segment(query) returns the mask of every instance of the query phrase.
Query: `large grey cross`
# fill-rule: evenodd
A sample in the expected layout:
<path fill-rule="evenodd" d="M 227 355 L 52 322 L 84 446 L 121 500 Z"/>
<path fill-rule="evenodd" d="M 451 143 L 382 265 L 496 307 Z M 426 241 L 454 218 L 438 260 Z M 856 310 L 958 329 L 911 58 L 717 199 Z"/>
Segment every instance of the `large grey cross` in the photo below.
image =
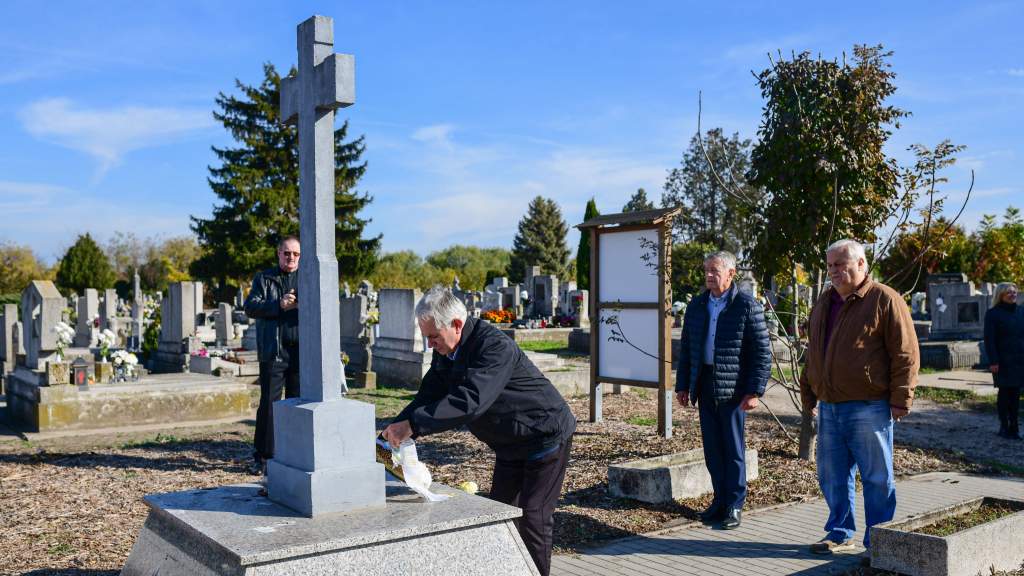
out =
<path fill-rule="evenodd" d="M 351 105 L 355 102 L 354 56 L 333 53 L 333 20 L 323 16 L 313 16 L 298 26 L 298 76 L 282 78 L 280 110 L 282 121 L 298 124 L 300 180 L 300 238 L 302 255 L 299 273 L 300 395 L 304 400 L 321 401 L 340 396 L 343 381 L 339 357 L 340 351 L 338 273 L 335 246 L 335 200 L 334 109 Z"/>
<path fill-rule="evenodd" d="M 299 271 L 299 333 L 300 397 L 275 402 L 273 412 L 275 452 L 267 467 L 268 498 L 308 516 L 385 506 L 384 468 L 375 461 L 374 447 L 375 425 L 373 405 L 341 397 L 343 378 L 340 357 L 338 267 L 335 249 L 335 194 L 334 109 L 354 103 L 354 57 L 333 53 L 333 20 L 315 15 L 298 26 L 298 76 L 281 80 L 281 117 L 286 123 L 298 119 L 301 257 Z"/>

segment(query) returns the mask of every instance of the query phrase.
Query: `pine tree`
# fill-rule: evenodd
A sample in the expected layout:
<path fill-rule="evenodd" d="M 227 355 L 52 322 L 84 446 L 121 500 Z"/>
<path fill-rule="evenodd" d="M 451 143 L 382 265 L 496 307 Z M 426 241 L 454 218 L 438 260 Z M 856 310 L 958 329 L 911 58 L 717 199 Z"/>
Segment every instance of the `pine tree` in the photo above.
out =
<path fill-rule="evenodd" d="M 116 278 L 112 267 L 107 257 L 90 235 L 87 233 L 78 237 L 74 245 L 69 248 L 59 263 L 59 269 L 56 275 L 56 283 L 60 288 L 76 293 L 80 293 L 87 288 L 106 289 L 112 287 Z"/>
<path fill-rule="evenodd" d="M 576 259 L 576 277 L 578 289 L 582 290 L 589 289 L 590 269 L 590 235 L 589 231 L 585 230 L 581 232 Z M 595 198 L 591 198 L 587 203 L 584 216 L 584 222 L 599 215 L 600 214 L 596 206 Z"/>
<path fill-rule="evenodd" d="M 527 266 L 540 265 L 543 273 L 556 275 L 561 279 L 568 278 L 568 261 L 569 251 L 566 245 L 567 226 L 556 203 L 552 200 L 538 196 L 531 201 L 528 212 L 518 224 L 518 230 L 514 239 L 509 270 L 510 278 L 514 281 L 523 281 Z"/>
<path fill-rule="evenodd" d="M 240 146 L 213 149 L 222 165 L 209 168 L 209 184 L 222 203 L 214 208 L 210 219 L 192 217 L 192 227 L 204 252 L 189 268 L 195 278 L 215 282 L 226 293 L 230 284 L 245 283 L 256 271 L 274 265 L 277 240 L 299 232 L 298 147 L 296 126 L 279 123 L 280 76 L 270 63 L 264 65 L 265 78 L 259 86 L 251 86 L 235 81 L 242 97 L 219 94 L 216 100 L 219 109 L 213 116 L 223 124 Z M 380 237 L 362 238 L 368 219 L 358 218 L 358 212 L 373 200 L 369 195 L 355 191 L 355 186 L 366 170 L 366 163 L 360 160 L 365 148 L 363 137 L 346 142 L 348 126 L 347 121 L 335 132 L 336 248 L 340 279 L 358 281 L 372 270 L 379 256 Z"/>
<path fill-rule="evenodd" d="M 639 188 L 636 193 L 633 194 L 628 202 L 623 207 L 622 212 L 637 212 L 656 209 L 655 208 L 654 204 L 648 200 L 646 193 L 644 188 Z"/>

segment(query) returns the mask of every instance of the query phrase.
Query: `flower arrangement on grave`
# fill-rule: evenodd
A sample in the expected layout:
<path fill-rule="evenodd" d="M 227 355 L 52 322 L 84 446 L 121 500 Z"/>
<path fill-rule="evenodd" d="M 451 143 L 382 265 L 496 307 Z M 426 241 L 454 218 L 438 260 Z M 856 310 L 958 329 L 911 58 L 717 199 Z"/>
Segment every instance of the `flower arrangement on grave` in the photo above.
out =
<path fill-rule="evenodd" d="M 545 327 L 573 327 L 575 318 L 573 315 L 567 315 L 559 314 L 554 316 L 553 316 L 550 323 L 547 323 Z"/>
<path fill-rule="evenodd" d="M 138 359 L 135 354 L 124 350 L 118 350 L 113 353 L 112 360 L 115 367 L 122 376 L 126 378 L 135 376 L 136 367 L 138 363 Z"/>
<path fill-rule="evenodd" d="M 72 343 L 75 334 L 75 330 L 69 325 L 62 321 L 58 321 L 53 328 L 53 332 L 57 335 L 56 344 L 57 362 L 63 362 L 66 348 Z"/>
<path fill-rule="evenodd" d="M 366 325 L 374 325 L 379 323 L 379 309 L 374 308 L 368 311 L 366 315 L 365 322 Z"/>
<path fill-rule="evenodd" d="M 116 336 L 114 332 L 109 329 L 104 329 L 98 336 L 99 351 L 102 362 L 107 362 L 110 354 L 110 348 L 116 343 Z"/>
<path fill-rule="evenodd" d="M 209 351 L 205 348 L 200 348 L 197 350 L 193 351 L 191 355 L 193 356 L 204 357 L 208 357 L 210 356 Z"/>
<path fill-rule="evenodd" d="M 509 309 L 502 309 L 500 310 L 496 309 L 486 311 L 481 314 L 481 318 L 493 323 L 510 323 L 515 320 L 515 315 L 513 310 Z"/>

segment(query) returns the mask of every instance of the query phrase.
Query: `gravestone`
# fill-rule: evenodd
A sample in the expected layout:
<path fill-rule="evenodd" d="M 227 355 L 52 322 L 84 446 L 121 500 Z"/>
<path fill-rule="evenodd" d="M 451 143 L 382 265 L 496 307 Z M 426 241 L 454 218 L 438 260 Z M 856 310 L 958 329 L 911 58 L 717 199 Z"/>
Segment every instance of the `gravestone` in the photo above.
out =
<path fill-rule="evenodd" d="M 533 277 L 533 288 L 532 311 L 531 315 L 538 316 L 549 317 L 557 314 L 557 309 L 559 281 L 556 275 L 542 275 Z"/>
<path fill-rule="evenodd" d="M 571 300 L 571 296 L 577 289 L 577 284 L 574 280 L 565 282 L 559 283 L 558 313 L 567 316 L 572 315 L 573 311 L 573 305 Z"/>
<path fill-rule="evenodd" d="M 239 287 L 238 291 L 235 297 L 234 303 L 234 307 L 238 309 L 244 309 L 245 299 L 243 288 Z"/>
<path fill-rule="evenodd" d="M 395 386 L 417 389 L 423 377 L 429 368 L 432 356 L 431 351 L 424 346 L 423 338 L 414 315 L 415 306 L 422 294 L 417 290 L 409 289 L 381 289 L 378 294 L 379 324 L 379 333 L 372 348 L 373 367 L 379 383 L 384 386 Z"/>
<path fill-rule="evenodd" d="M 13 304 L 4 304 L 2 307 L 2 316 L 0 316 L 0 376 L 13 370 L 17 359 L 17 352 L 14 346 L 14 331 L 17 320 L 17 305 Z"/>
<path fill-rule="evenodd" d="M 218 312 L 215 323 L 216 339 L 217 346 L 227 346 L 229 341 L 233 339 L 234 333 L 232 318 L 233 310 L 231 305 L 226 303 L 220 303 L 218 306 Z"/>
<path fill-rule="evenodd" d="M 153 368 L 158 373 L 182 372 L 187 364 L 187 358 L 191 351 L 192 337 L 195 333 L 197 316 L 195 306 L 196 301 L 195 292 L 197 283 L 189 282 L 175 282 L 168 287 L 168 293 L 161 304 L 162 314 L 160 335 Z"/>
<path fill-rule="evenodd" d="M 368 306 L 368 297 L 361 294 L 356 294 L 351 297 L 341 299 L 339 307 L 340 321 L 340 334 L 341 350 L 348 355 L 349 359 L 347 366 L 353 374 L 372 370 L 371 356 L 370 349 L 372 345 L 372 332 L 367 330 Z"/>
<path fill-rule="evenodd" d="M 129 347 L 133 349 L 140 349 L 144 333 L 145 302 L 141 287 L 140 276 L 136 271 L 133 277 L 133 297 L 132 316 L 130 334 L 130 343 Z"/>
<path fill-rule="evenodd" d="M 966 279 L 966 275 L 937 274 L 929 276 L 927 305 L 932 322 L 929 336 L 930 340 L 982 339 L 984 335 L 984 319 L 987 311 L 991 306 L 992 296 L 990 289 L 980 293 L 975 289 L 974 284 Z"/>
<path fill-rule="evenodd" d="M 97 343 L 97 332 L 93 320 L 99 315 L 99 299 L 97 290 L 92 288 L 86 288 L 83 294 L 78 300 L 76 327 L 76 331 L 74 339 L 74 346 L 79 347 L 95 347 Z"/>
<path fill-rule="evenodd" d="M 508 279 L 505 277 L 495 277 L 490 284 L 486 286 L 483 294 L 481 307 L 483 311 L 498 310 L 503 308 L 503 297 L 502 290 L 508 287 Z"/>
<path fill-rule="evenodd" d="M 57 349 L 57 336 L 53 329 L 61 319 L 65 303 L 64 299 L 51 281 L 31 281 L 22 294 L 21 300 L 22 344 L 25 350 L 27 367 L 34 370 L 41 369 Z"/>
<path fill-rule="evenodd" d="M 574 319 L 574 327 L 581 328 L 590 328 L 589 303 L 589 290 L 575 290 L 569 293 L 569 300 L 570 314 Z"/>
<path fill-rule="evenodd" d="M 536 265 L 526 267 L 524 278 L 524 284 L 528 293 L 528 299 L 532 302 L 536 300 L 536 297 L 533 291 L 535 287 L 534 278 L 542 274 L 542 270 L 540 266 Z"/>
<path fill-rule="evenodd" d="M 339 350 L 337 263 L 335 258 L 334 177 L 334 107 L 353 103 L 353 58 L 333 54 L 333 24 L 329 18 L 315 16 L 298 26 L 299 74 L 281 80 L 281 117 L 287 121 L 298 115 L 300 182 L 300 233 L 303 251 L 299 272 L 300 387 L 302 397 L 278 401 L 274 406 L 275 458 L 268 462 L 266 489 L 270 500 L 262 499 L 259 485 L 243 485 L 146 497 L 151 511 L 122 572 L 124 576 L 147 574 L 428 574 L 537 574 L 510 520 L 519 515 L 516 509 L 473 496 L 456 494 L 450 501 L 427 504 L 403 496 L 397 486 L 388 489 L 389 501 L 385 509 L 384 468 L 374 460 L 374 406 L 340 397 L 342 386 Z"/>
<path fill-rule="evenodd" d="M 100 329 L 104 330 L 108 329 L 116 333 L 117 329 L 117 323 L 116 319 L 117 313 L 117 297 L 116 290 L 112 289 L 106 289 L 100 304 Z"/>
<path fill-rule="evenodd" d="M 702 448 L 688 451 L 658 456 L 608 466 L 608 484 L 610 495 L 621 498 L 629 498 L 650 503 L 664 503 L 682 499 L 695 498 L 713 491 L 712 481 L 706 465 Z M 746 478 L 748 482 L 757 479 L 759 474 L 758 453 L 757 449 L 745 449 Z"/>

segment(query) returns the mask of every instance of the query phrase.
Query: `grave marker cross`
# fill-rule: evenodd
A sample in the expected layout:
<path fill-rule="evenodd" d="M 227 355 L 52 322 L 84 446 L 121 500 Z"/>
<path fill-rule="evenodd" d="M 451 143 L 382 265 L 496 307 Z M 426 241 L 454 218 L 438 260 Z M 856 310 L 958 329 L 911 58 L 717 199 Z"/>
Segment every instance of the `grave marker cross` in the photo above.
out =
<path fill-rule="evenodd" d="M 314 16 L 297 27 L 298 75 L 282 79 L 280 108 L 282 121 L 298 124 L 300 180 L 300 239 L 302 256 L 299 269 L 300 395 L 302 399 L 319 402 L 340 396 L 343 382 L 339 357 L 340 345 L 338 287 L 338 268 L 335 245 L 335 202 L 334 109 L 354 104 L 354 59 L 352 55 L 333 54 L 333 20 L 323 16 Z"/>

